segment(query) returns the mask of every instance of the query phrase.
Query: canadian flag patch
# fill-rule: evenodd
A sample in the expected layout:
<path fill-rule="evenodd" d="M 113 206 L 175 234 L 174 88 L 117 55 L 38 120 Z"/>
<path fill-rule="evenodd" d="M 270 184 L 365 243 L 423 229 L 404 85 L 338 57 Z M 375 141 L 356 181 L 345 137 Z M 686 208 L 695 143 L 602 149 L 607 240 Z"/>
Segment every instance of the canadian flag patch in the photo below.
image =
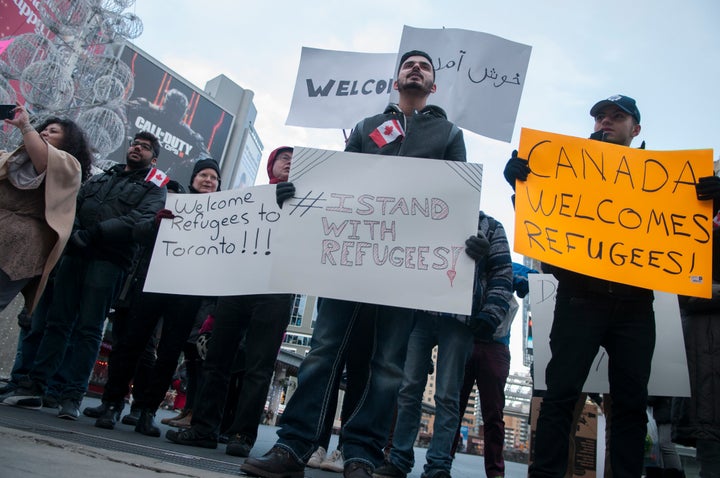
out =
<path fill-rule="evenodd" d="M 166 186 L 170 179 L 165 173 L 157 168 L 151 168 L 146 177 L 144 182 L 151 182 L 160 187 Z"/>
<path fill-rule="evenodd" d="M 403 137 L 404 133 L 400 124 L 396 118 L 383 123 L 370 133 L 370 137 L 378 147 L 382 147 L 394 141 L 399 137 Z"/>

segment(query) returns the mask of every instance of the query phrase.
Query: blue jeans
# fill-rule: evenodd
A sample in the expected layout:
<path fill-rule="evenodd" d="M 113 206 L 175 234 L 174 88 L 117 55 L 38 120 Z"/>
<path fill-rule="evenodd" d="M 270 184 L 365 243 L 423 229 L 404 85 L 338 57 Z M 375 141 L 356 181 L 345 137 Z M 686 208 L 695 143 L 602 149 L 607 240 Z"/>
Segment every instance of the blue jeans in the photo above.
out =
<path fill-rule="evenodd" d="M 418 433 L 421 417 L 422 399 L 429 373 L 434 373 L 436 381 L 435 401 L 436 411 L 433 433 L 426 457 L 425 474 L 430 475 L 440 470 L 450 471 L 452 464 L 451 450 L 459 421 L 459 395 L 463 382 L 465 366 L 473 347 L 473 336 L 469 328 L 454 318 L 442 317 L 417 310 L 415 314 L 416 322 L 409 341 L 402 385 L 399 392 L 397 418 L 394 431 L 390 461 L 402 471 L 409 474 L 414 466 L 413 446 Z M 432 349 L 438 345 L 437 361 L 433 372 Z"/>
<path fill-rule="evenodd" d="M 614 478 L 637 477 L 642 476 L 645 438 L 647 430 L 647 388 L 655 342 L 655 322 L 651 297 L 634 300 L 606 294 L 589 293 L 584 296 L 569 296 L 558 293 L 550 336 L 551 357 L 546 370 L 547 389 L 538 418 L 534 450 L 534 461 L 529 468 L 529 477 L 563 477 L 567 467 L 568 447 L 573 411 L 596 354 L 602 345 L 608 354 L 608 375 L 610 388 L 612 421 L 610 429 L 610 465 Z"/>
<path fill-rule="evenodd" d="M 311 350 L 299 368 L 298 377 L 298 387 L 282 415 L 277 444 L 291 452 L 298 459 L 305 463 L 315 449 L 325 428 L 326 412 L 331 396 L 335 391 L 333 384 L 337 375 L 342 373 L 344 364 L 343 358 L 349 344 L 356 337 L 352 334 L 353 324 L 358 320 L 374 321 L 372 343 L 361 344 L 373 349 L 368 362 L 369 379 L 356 407 L 343 427 L 343 451 L 346 464 L 356 460 L 375 467 L 383 462 L 382 449 L 389 433 L 392 416 L 390 405 L 395 402 L 402 379 L 408 339 L 413 326 L 413 311 L 408 309 L 323 298 L 321 302 L 311 344 Z"/>
<path fill-rule="evenodd" d="M 87 389 L 89 379 L 99 350 L 104 322 L 124 274 L 120 267 L 108 261 L 83 259 L 75 256 L 65 255 L 59 264 L 55 278 L 53 298 L 46 320 L 46 327 L 29 374 L 31 380 L 45 389 L 49 380 L 57 372 L 64 386 L 62 398 L 81 400 Z"/>

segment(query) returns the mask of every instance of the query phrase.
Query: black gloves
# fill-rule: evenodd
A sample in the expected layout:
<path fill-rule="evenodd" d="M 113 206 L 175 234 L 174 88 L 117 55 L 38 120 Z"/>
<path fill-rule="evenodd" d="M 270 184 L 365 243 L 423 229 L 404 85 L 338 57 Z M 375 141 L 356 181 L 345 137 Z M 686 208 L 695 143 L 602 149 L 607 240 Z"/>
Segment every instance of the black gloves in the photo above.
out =
<path fill-rule="evenodd" d="M 496 328 L 491 324 L 485 320 L 476 317 L 474 318 L 469 316 L 466 320 L 466 326 L 468 326 L 472 332 L 475 338 L 486 342 L 492 341 Z"/>
<path fill-rule="evenodd" d="M 488 253 L 490 247 L 490 243 L 483 233 L 479 230 L 477 236 L 471 236 L 467 239 L 465 243 L 466 247 L 466 252 L 468 256 L 477 261 L 483 259 Z"/>
<path fill-rule="evenodd" d="M 282 182 L 277 184 L 276 189 L 276 199 L 279 207 L 282 208 L 283 203 L 287 200 L 293 197 L 295 193 L 295 188 L 293 182 Z"/>
<path fill-rule="evenodd" d="M 701 177 L 695 185 L 696 189 L 697 198 L 701 200 L 720 199 L 720 177 L 715 176 Z"/>
<path fill-rule="evenodd" d="M 158 228 L 163 218 L 164 219 L 173 219 L 175 216 L 170 209 L 161 209 L 156 213 L 155 218 L 155 226 Z"/>
<path fill-rule="evenodd" d="M 523 298 L 529 293 L 529 282 L 527 278 L 518 276 L 514 276 L 513 285 L 514 290 L 518 296 L 518 297 Z"/>
<path fill-rule="evenodd" d="M 515 191 L 515 186 L 516 180 L 526 181 L 531 171 L 527 160 L 518 157 L 518 151 L 514 150 L 504 169 L 503 173 L 506 180 Z"/>
<path fill-rule="evenodd" d="M 70 236 L 69 242 L 74 246 L 80 249 L 83 249 L 89 246 L 96 240 L 100 237 L 101 233 L 100 229 L 96 224 L 86 229 L 77 230 Z"/>

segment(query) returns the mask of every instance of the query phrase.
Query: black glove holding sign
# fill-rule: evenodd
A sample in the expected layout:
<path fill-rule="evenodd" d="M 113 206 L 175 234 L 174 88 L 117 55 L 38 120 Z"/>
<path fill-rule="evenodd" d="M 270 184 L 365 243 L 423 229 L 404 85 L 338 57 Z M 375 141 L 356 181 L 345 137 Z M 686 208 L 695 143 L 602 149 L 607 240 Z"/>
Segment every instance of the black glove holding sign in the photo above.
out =
<path fill-rule="evenodd" d="M 285 201 L 294 197 L 296 191 L 293 182 L 282 182 L 277 184 L 276 189 L 276 198 L 278 206 L 282 209 L 283 204 Z"/>
<path fill-rule="evenodd" d="M 528 161 L 518 157 L 518 151 L 514 150 L 504 169 L 503 174 L 506 180 L 515 191 L 515 185 L 517 180 L 526 181 L 531 171 Z"/>
<path fill-rule="evenodd" d="M 713 200 L 720 199 L 720 177 L 714 176 L 706 176 L 699 179 L 695 186 L 698 200 Z"/>

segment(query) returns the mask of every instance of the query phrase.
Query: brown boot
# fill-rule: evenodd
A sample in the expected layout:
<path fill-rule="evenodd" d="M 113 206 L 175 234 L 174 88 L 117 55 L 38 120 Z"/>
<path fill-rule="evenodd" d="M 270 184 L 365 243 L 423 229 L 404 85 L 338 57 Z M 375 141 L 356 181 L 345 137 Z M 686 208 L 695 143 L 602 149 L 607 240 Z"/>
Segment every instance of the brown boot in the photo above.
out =
<path fill-rule="evenodd" d="M 176 421 L 182 419 L 190 413 L 191 413 L 191 409 L 182 409 L 176 416 L 172 417 L 164 418 L 161 420 L 161 424 L 165 425 L 169 425 L 171 421 Z"/>
<path fill-rule="evenodd" d="M 169 426 L 181 428 L 190 428 L 192 420 L 192 411 L 190 410 L 183 418 L 176 420 L 171 420 L 168 424 Z"/>

